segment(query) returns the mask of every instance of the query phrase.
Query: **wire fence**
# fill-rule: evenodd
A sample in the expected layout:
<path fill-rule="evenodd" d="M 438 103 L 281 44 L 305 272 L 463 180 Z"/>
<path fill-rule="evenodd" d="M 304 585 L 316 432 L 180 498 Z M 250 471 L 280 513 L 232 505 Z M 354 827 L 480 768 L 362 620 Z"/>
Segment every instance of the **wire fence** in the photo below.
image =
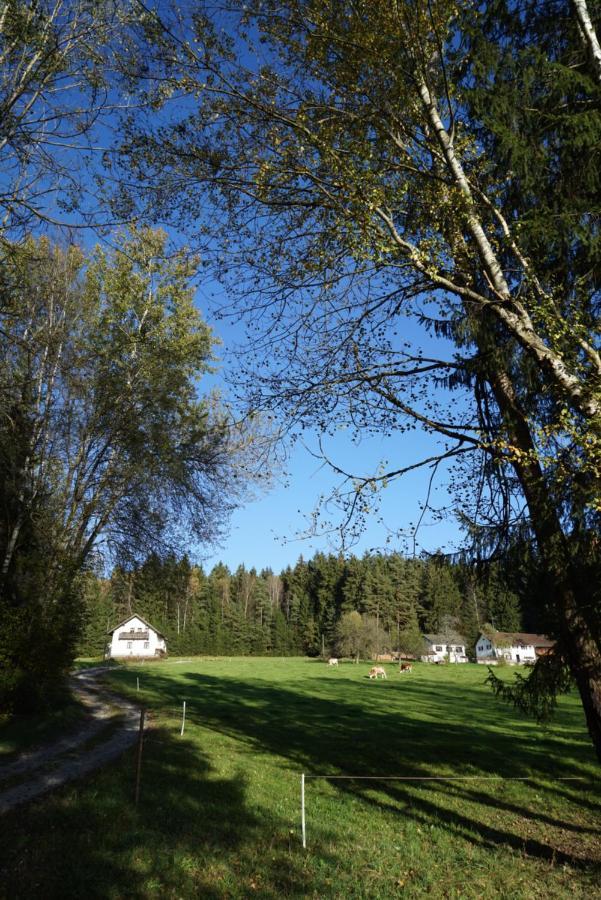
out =
<path fill-rule="evenodd" d="M 542 777 L 555 783 L 581 783 L 591 782 L 591 778 L 584 776 L 568 776 L 554 777 L 544 773 L 525 776 L 509 776 L 497 774 L 446 775 L 359 775 L 324 773 L 298 773 L 297 769 L 291 768 L 291 773 L 300 778 L 300 817 L 302 844 L 303 849 L 307 849 L 307 829 L 306 788 L 308 782 L 368 782 L 381 783 L 386 782 L 409 783 L 421 783 L 504 782 L 538 783 Z M 177 706 L 142 706 L 140 710 L 140 720 L 136 761 L 135 804 L 139 800 L 143 749 L 144 742 L 162 743 L 159 738 L 145 736 L 145 731 L 153 718 L 157 719 L 161 727 L 165 726 L 166 720 L 173 719 L 172 727 L 181 737 L 185 736 L 187 724 L 204 726 L 208 724 L 191 711 L 185 699 Z M 139 678 L 137 678 L 137 691 L 140 691 Z"/>
<path fill-rule="evenodd" d="M 505 782 L 537 782 L 538 776 L 467 775 L 462 776 L 448 775 L 435 776 L 417 775 L 372 776 L 356 775 L 341 775 L 301 773 L 300 778 L 300 799 L 301 833 L 303 849 L 307 850 L 306 823 L 306 784 L 307 780 L 320 781 L 329 781 L 394 782 L 468 782 L 472 781 Z M 553 777 L 553 782 L 591 782 L 591 779 L 584 776 Z"/>

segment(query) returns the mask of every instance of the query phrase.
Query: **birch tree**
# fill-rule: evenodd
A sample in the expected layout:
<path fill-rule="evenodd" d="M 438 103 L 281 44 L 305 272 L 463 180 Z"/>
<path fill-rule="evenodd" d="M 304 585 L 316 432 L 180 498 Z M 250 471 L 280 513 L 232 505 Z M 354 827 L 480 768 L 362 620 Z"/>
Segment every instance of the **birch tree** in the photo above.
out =
<path fill-rule="evenodd" d="M 255 349 L 269 350 L 249 372 L 250 402 L 288 413 L 290 423 L 328 429 L 336 422 L 383 433 L 418 427 L 439 436 L 443 445 L 426 460 L 400 461 L 374 474 L 346 471 L 348 519 L 368 514 L 372 492 L 417 465 L 457 464 L 458 510 L 481 548 L 516 530 L 532 539 L 547 582 L 546 622 L 557 640 L 556 654 L 539 664 L 533 689 L 562 687 L 566 665 L 578 686 L 592 740 L 601 756 L 601 676 L 598 531 L 601 502 L 599 299 L 599 117 L 598 9 L 582 0 L 543 0 L 520 7 L 510 2 L 342 2 L 251 2 L 218 9 L 197 2 L 157 21 L 148 60 L 154 79 L 145 99 L 160 105 L 172 94 L 179 104 L 164 105 L 160 127 L 129 128 L 122 159 L 148 184 L 160 184 L 176 214 L 207 247 L 249 321 Z M 404 341 L 406 315 L 415 317 L 432 332 L 420 347 Z M 452 341 L 456 350 L 432 349 L 437 333 Z M 443 387 L 458 391 L 458 400 L 437 402 Z M 206 215 L 197 216 L 199 196 L 205 197 Z"/>

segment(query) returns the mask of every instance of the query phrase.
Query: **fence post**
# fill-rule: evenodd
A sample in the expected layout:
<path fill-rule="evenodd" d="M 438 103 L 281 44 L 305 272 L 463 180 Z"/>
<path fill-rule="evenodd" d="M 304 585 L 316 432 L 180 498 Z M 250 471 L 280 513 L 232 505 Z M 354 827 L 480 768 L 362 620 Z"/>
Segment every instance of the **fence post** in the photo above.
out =
<path fill-rule="evenodd" d="M 137 677 L 137 690 L 139 693 L 139 677 Z"/>
<path fill-rule="evenodd" d="M 145 713 L 143 706 L 140 710 L 140 719 L 136 765 L 135 795 L 134 798 L 136 807 L 138 805 L 140 789 L 141 769 L 142 756 Z"/>
<path fill-rule="evenodd" d="M 185 725 L 186 709 L 186 702 L 184 699 L 183 703 L 182 720 L 182 722 L 180 736 L 183 736 L 184 732 Z"/>
<path fill-rule="evenodd" d="M 303 772 L 301 775 L 301 821 L 302 843 L 303 849 L 306 849 L 306 831 L 305 808 L 305 775 Z"/>

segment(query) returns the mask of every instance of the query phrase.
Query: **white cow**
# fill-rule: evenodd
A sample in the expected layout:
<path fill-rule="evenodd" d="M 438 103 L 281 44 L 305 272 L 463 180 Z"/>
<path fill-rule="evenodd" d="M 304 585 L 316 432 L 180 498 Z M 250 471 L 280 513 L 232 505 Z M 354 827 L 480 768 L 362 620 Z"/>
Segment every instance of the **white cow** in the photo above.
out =
<path fill-rule="evenodd" d="M 369 674 L 369 678 L 371 679 L 375 678 L 377 680 L 378 677 L 382 677 L 383 679 L 387 679 L 387 676 L 384 667 L 375 666 L 370 669 Z"/>
<path fill-rule="evenodd" d="M 338 666 L 338 659 L 336 658 L 330 658 L 328 661 L 328 665 L 331 666 Z"/>

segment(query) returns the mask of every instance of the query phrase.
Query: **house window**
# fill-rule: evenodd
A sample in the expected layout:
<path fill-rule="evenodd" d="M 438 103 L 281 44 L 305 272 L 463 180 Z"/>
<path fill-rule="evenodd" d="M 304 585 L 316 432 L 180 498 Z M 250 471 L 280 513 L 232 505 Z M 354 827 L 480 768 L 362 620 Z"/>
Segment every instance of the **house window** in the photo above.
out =
<path fill-rule="evenodd" d="M 436 646 L 435 649 L 438 652 L 442 652 L 443 648 L 442 646 Z"/>
<path fill-rule="evenodd" d="M 127 643 L 127 649 L 132 649 L 132 645 L 133 646 L 131 641 L 130 641 L 128 642 Z"/>
<path fill-rule="evenodd" d="M 145 642 L 144 643 L 144 649 L 148 649 L 149 647 L 149 642 L 147 641 Z"/>

